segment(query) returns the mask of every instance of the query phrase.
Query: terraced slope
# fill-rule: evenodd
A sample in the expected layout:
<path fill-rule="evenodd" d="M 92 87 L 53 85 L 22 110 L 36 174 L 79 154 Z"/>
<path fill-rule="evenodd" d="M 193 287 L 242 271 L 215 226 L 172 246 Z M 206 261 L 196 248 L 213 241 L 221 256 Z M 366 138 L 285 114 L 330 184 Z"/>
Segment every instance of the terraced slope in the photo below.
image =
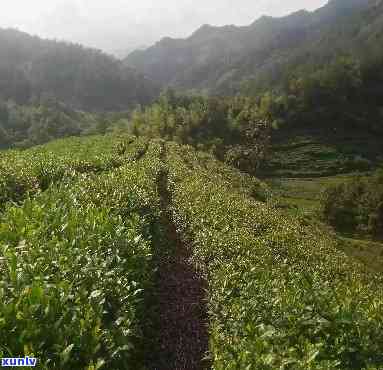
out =
<path fill-rule="evenodd" d="M 60 141 L 23 152 L 2 152 L 0 161 L 1 212 L 0 219 L 0 357 L 37 356 L 40 369 L 186 369 L 379 369 L 383 361 L 383 294 L 381 276 L 369 271 L 337 249 L 334 241 L 314 227 L 276 210 L 265 202 L 268 195 L 267 187 L 256 179 L 240 173 L 189 147 L 157 140 L 136 139 L 132 137 L 105 136 Z"/>

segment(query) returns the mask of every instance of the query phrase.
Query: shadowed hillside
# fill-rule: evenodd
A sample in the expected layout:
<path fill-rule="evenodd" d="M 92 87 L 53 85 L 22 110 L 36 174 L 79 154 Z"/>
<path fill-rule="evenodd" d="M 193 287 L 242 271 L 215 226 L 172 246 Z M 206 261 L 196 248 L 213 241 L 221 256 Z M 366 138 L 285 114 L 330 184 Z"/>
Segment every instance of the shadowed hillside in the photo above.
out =
<path fill-rule="evenodd" d="M 5 100 L 11 99 L 20 104 L 24 104 L 44 98 L 52 97 L 69 105 L 74 108 L 97 111 L 110 110 L 120 110 L 138 103 L 147 103 L 159 92 L 153 83 L 131 68 L 124 66 L 120 61 L 97 50 L 86 48 L 79 45 L 41 39 L 12 29 L 0 29 L 0 99 Z"/>
<path fill-rule="evenodd" d="M 231 93 L 239 90 L 243 81 L 256 78 L 260 80 L 272 78 L 273 82 L 278 79 L 278 75 L 283 74 L 287 67 L 298 64 L 326 62 L 340 53 L 359 52 L 362 42 L 365 48 L 370 44 L 378 43 L 382 36 L 382 3 L 378 1 L 356 0 L 350 1 L 332 0 L 326 6 L 313 12 L 299 11 L 283 18 L 262 17 L 247 27 L 226 26 L 222 27 L 203 26 L 187 39 L 175 39 L 165 38 L 146 50 L 133 52 L 125 60 L 126 64 L 135 68 L 162 85 L 186 89 L 196 89 L 214 93 Z"/>

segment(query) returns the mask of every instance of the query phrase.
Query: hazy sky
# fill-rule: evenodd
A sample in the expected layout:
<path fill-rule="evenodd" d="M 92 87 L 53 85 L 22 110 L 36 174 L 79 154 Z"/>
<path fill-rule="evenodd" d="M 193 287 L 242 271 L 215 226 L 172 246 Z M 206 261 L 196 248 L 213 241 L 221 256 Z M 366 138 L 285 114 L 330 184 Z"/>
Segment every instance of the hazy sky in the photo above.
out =
<path fill-rule="evenodd" d="M 14 27 L 30 33 L 45 37 L 76 42 L 95 47 L 111 52 L 118 50 L 128 49 L 143 45 L 150 45 L 164 36 L 177 37 L 183 37 L 187 36 L 204 23 L 215 25 L 233 24 L 240 25 L 249 24 L 262 15 L 281 16 L 300 9 L 313 10 L 325 4 L 328 0 L 2 0 L 2 4 L 0 16 L 0 27 Z"/>

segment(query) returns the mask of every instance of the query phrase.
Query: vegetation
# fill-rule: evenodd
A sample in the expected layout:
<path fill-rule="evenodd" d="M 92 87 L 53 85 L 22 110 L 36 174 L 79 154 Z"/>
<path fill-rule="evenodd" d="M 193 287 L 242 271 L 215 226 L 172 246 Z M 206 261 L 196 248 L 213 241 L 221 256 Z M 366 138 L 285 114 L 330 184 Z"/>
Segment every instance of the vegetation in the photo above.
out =
<path fill-rule="evenodd" d="M 213 369 L 253 368 L 258 369 L 273 369 L 289 365 L 297 369 L 378 369 L 382 361 L 382 303 L 381 278 L 341 252 L 330 235 L 292 216 L 288 216 L 269 204 L 270 191 L 263 183 L 217 161 L 212 155 L 196 151 L 191 147 L 156 140 L 138 139 L 121 134 L 77 139 L 66 139 L 24 151 L 3 152 L 1 161 L 2 207 L 0 222 L 1 278 L 0 283 L 0 356 L 25 355 L 38 357 L 42 369 L 143 369 L 152 366 L 147 360 L 162 356 L 160 347 L 147 345 L 162 334 L 152 312 L 163 311 L 157 292 L 165 289 L 156 283 L 159 266 L 174 252 L 171 239 L 173 225 L 179 236 L 178 248 L 190 250 L 190 261 L 181 255 L 185 268 L 191 264 L 200 278 L 207 283 L 207 311 L 209 322 L 209 359 Z M 177 321 L 165 324 L 178 326 Z"/>
<path fill-rule="evenodd" d="M 21 106 L 11 102 L 5 103 L 0 103 L 0 148 L 15 147 L 24 148 L 44 143 L 59 138 L 71 136 L 78 136 L 97 129 L 100 118 L 93 114 L 85 113 L 72 110 L 63 104 L 53 100 L 33 105 Z"/>
<path fill-rule="evenodd" d="M 380 101 L 378 97 L 381 92 L 376 86 L 380 75 L 377 70 L 382 66 L 381 60 L 362 64 L 359 60 L 349 57 L 341 57 L 313 72 L 292 75 L 286 80 L 284 89 L 279 91 L 269 90 L 250 97 L 243 97 L 222 98 L 179 95 L 170 90 L 162 94 L 155 104 L 149 107 L 137 110 L 133 113 L 129 127 L 130 133 L 152 137 L 160 137 L 212 152 L 220 159 L 247 172 L 261 174 L 265 176 L 324 176 L 355 171 L 367 171 L 377 166 L 383 158 L 383 148 L 382 141 L 383 131 Z M 374 80 L 370 79 L 372 75 L 376 76 Z"/>
<path fill-rule="evenodd" d="M 5 357 L 17 354 L 39 357 L 41 368 L 58 368 L 97 369 L 107 364 L 108 368 L 139 367 L 135 365 L 139 351 L 141 333 L 139 324 L 144 312 L 143 289 L 147 288 L 152 274 L 150 229 L 151 219 L 147 209 L 158 204 L 153 175 L 156 170 L 155 147 L 151 146 L 144 160 L 129 165 L 130 161 L 142 155 L 142 143 L 138 142 L 127 148 L 130 139 L 94 138 L 81 144 L 78 139 L 54 143 L 50 146 L 31 150 L 29 154 L 18 158 L 16 152 L 12 153 L 13 159 L 34 163 L 37 157 L 41 161 L 27 176 L 21 172 L 19 177 L 36 176 L 37 187 L 43 181 L 52 180 L 52 185 L 35 192 L 34 198 L 28 197 L 20 204 L 7 204 L 1 216 L 0 225 L 1 264 L 2 276 L 1 280 L 0 335 L 1 339 L 0 354 Z M 71 156 L 75 148 L 80 149 L 78 156 Z M 38 168 L 47 172 L 37 174 L 32 172 Z M 110 159 L 120 159 L 118 164 Z M 107 150 L 100 154 L 102 146 Z"/>
<path fill-rule="evenodd" d="M 382 2 L 333 0 L 313 13 L 299 12 L 281 19 L 261 18 L 252 25 L 244 28 L 229 27 L 217 28 L 204 26 L 187 40 L 163 40 L 147 50 L 134 53 L 126 61 L 162 83 L 195 92 L 206 90 L 221 97 L 207 98 L 190 95 L 185 98 L 170 92 L 161 98 L 151 107 L 137 111 L 132 118 L 133 134 L 163 137 L 213 152 L 218 158 L 249 172 L 266 177 L 315 177 L 375 169 L 383 159 L 382 134 L 382 52 L 377 46 L 381 36 Z M 181 55 L 185 63 L 172 64 L 177 59 L 173 55 Z M 231 98 L 223 97 L 236 92 L 241 94 Z M 205 55 L 207 49 L 211 55 Z"/>
<path fill-rule="evenodd" d="M 285 82 L 286 86 L 282 94 L 276 95 L 269 92 L 264 94 L 261 101 L 265 111 L 273 120 L 278 127 L 286 126 L 291 127 L 311 124 L 311 129 L 318 128 L 345 131 L 351 129 L 372 132 L 378 134 L 382 132 L 380 107 L 378 101 L 381 91 L 373 87 L 379 82 L 380 75 L 376 70 L 380 68 L 382 59 L 363 62 L 359 59 L 348 57 L 340 57 L 313 72 L 299 73 L 300 76 L 290 75 Z M 374 81 L 370 78 L 374 74 Z"/>
<path fill-rule="evenodd" d="M 128 143 L 133 139 L 129 137 L 121 140 L 116 139 L 112 141 L 108 135 L 104 137 L 83 139 L 75 139 L 53 142 L 44 147 L 37 146 L 27 151 L 10 151 L 2 152 L 0 159 L 0 187 L 1 191 L 0 204 L 0 210 L 8 200 L 15 202 L 25 199 L 28 195 L 32 195 L 45 190 L 53 183 L 66 179 L 70 179 L 82 173 L 93 172 L 98 173 L 121 166 L 125 160 L 131 160 L 142 155 L 146 151 L 147 140 L 143 139 L 137 141 L 127 149 Z"/>
<path fill-rule="evenodd" d="M 350 54 L 357 58 L 374 56 L 381 51 L 379 46 L 382 41 L 382 2 L 365 0 L 331 0 L 323 7 L 313 12 L 301 11 L 280 18 L 262 17 L 248 26 L 242 27 L 230 26 L 216 27 L 204 25 L 189 37 L 185 39 L 177 39 L 165 38 L 146 50 L 139 50 L 129 55 L 125 60 L 126 64 L 135 68 L 164 86 L 170 86 L 182 90 L 203 91 L 213 94 L 225 95 L 239 92 L 244 87 L 254 91 L 254 83 L 258 90 L 281 87 L 285 77 L 294 72 L 304 73 L 308 70 L 313 71 L 330 62 L 341 55 Z"/>
<path fill-rule="evenodd" d="M 39 368 L 65 370 L 180 368 L 210 369 L 379 370 L 383 362 L 383 243 L 383 172 L 375 171 L 383 161 L 382 69 L 383 53 L 376 47 L 381 39 L 382 1 L 335 0 L 313 13 L 301 12 L 279 19 L 263 17 L 247 28 L 202 26 L 189 40 L 163 40 L 150 49 L 133 54 L 125 61 L 163 85 L 180 87 L 190 93 L 167 90 L 160 94 L 157 86 L 118 60 L 81 46 L 43 40 L 12 30 L 0 30 L 0 150 L 0 168 L 0 357 L 29 356 L 39 358 Z M 195 95 L 196 91 L 214 93 L 209 96 Z"/>
<path fill-rule="evenodd" d="M 376 99 L 382 92 L 374 86 L 380 75 L 377 71 L 382 60 L 365 62 L 351 57 L 341 57 L 319 68 L 314 72 L 297 72 L 286 78 L 284 88 L 278 92 L 268 91 L 261 94 L 258 99 L 258 111 L 271 122 L 272 130 L 268 159 L 261 164 L 263 176 L 300 177 L 326 176 L 359 171 L 366 171 L 375 168 L 383 159 L 382 132 L 382 120 L 380 104 Z"/>
<path fill-rule="evenodd" d="M 45 40 L 11 29 L 0 29 L 0 100 L 12 100 L 19 104 L 24 105 L 49 98 L 54 98 L 73 108 L 92 111 L 125 110 L 130 106 L 149 102 L 159 92 L 155 85 L 132 69 L 126 67 L 119 61 L 96 50 L 85 48 L 81 46 L 54 41 Z"/>
<path fill-rule="evenodd" d="M 365 289 L 379 289 L 379 278 L 364 272 L 362 267 L 354 263 L 337 250 L 333 241 L 316 230 L 279 213 L 266 205 L 230 188 L 223 178 L 202 164 L 191 168 L 184 164 L 184 158 L 199 157 L 191 151 L 180 151 L 178 147 L 169 145 L 169 165 L 174 203 L 174 217 L 178 226 L 193 242 L 194 261 L 207 276 L 209 284 L 209 306 L 211 318 L 211 353 L 214 369 L 234 369 L 238 368 L 271 369 L 280 368 L 288 364 L 296 369 L 330 369 L 334 368 L 355 369 L 379 368 L 382 359 L 365 348 L 366 338 L 374 337 L 373 346 L 382 341 L 375 326 L 364 326 L 370 320 L 380 326 L 382 312 L 373 302 L 377 296 L 368 294 Z M 360 336 L 355 329 L 363 327 L 365 334 Z"/>
<path fill-rule="evenodd" d="M 168 90 L 160 96 L 156 103 L 144 109 L 137 110 L 133 113 L 129 131 L 135 135 L 151 137 L 158 137 L 184 144 L 189 144 L 203 150 L 212 152 L 218 158 L 252 173 L 262 163 L 268 148 L 270 128 L 268 122 L 264 119 L 253 98 L 230 98 L 224 99 L 187 96 L 175 94 L 172 90 Z"/>
<path fill-rule="evenodd" d="M 5 56 L 0 64 L 1 87 L 0 102 L 0 147 L 18 146 L 25 147 L 61 137 L 90 133 L 104 133 L 111 129 L 129 129 L 135 134 L 166 138 L 212 151 L 221 159 L 253 174 L 262 167 L 263 173 L 268 176 L 286 167 L 274 146 L 282 146 L 284 138 L 291 139 L 301 136 L 323 144 L 325 153 L 303 153 L 309 163 L 323 155 L 334 159 L 325 170 L 311 168 L 312 175 L 322 175 L 374 168 L 383 150 L 380 138 L 383 134 L 381 100 L 383 95 L 381 69 L 383 57 L 378 45 L 381 38 L 380 24 L 382 11 L 382 2 L 375 2 L 335 0 L 315 12 L 298 12 L 282 19 L 262 18 L 249 27 L 239 28 L 234 27 L 216 28 L 205 26 L 187 40 L 164 40 L 148 50 L 135 53 L 126 61 L 161 83 L 163 87 L 171 86 L 169 79 L 174 77 L 176 87 L 184 87 L 197 93 L 207 90 L 227 95 L 240 92 L 240 97 L 224 98 L 204 97 L 171 93 L 163 94 L 152 107 L 144 107 L 160 93 L 158 88 L 122 63 L 99 52 L 79 46 L 38 39 L 13 30 L 0 30 L 0 53 Z M 172 64 L 181 52 L 186 66 Z M 98 116 L 82 112 L 109 111 L 110 115 Z M 193 54 L 202 65 L 193 66 Z M 288 170 L 293 176 L 296 171 L 293 163 Z M 143 106 L 130 115 L 138 103 Z M 203 56 L 207 49 L 213 55 Z M 156 76 L 159 72 L 169 76 Z"/>
<path fill-rule="evenodd" d="M 356 177 L 351 181 L 339 184 L 328 188 L 323 195 L 323 215 L 328 223 L 341 231 L 371 235 L 377 237 L 383 237 L 383 176 L 382 171 L 378 171 L 373 177 L 361 178 Z"/>

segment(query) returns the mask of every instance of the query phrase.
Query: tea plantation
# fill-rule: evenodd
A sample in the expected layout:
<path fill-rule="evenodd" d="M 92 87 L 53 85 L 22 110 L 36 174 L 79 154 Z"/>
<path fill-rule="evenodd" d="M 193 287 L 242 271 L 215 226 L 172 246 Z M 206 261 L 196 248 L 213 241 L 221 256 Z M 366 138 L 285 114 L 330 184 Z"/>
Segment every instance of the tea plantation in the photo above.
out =
<path fill-rule="evenodd" d="M 209 155 L 175 143 L 121 135 L 106 135 L 61 140 L 27 150 L 0 152 L 0 357 L 37 357 L 39 369 L 76 370 L 112 369 L 177 369 L 312 370 L 353 369 L 380 370 L 383 365 L 383 278 L 344 254 L 331 237 L 302 219 L 283 213 L 268 202 L 268 187 L 258 180 L 222 164 Z"/>

